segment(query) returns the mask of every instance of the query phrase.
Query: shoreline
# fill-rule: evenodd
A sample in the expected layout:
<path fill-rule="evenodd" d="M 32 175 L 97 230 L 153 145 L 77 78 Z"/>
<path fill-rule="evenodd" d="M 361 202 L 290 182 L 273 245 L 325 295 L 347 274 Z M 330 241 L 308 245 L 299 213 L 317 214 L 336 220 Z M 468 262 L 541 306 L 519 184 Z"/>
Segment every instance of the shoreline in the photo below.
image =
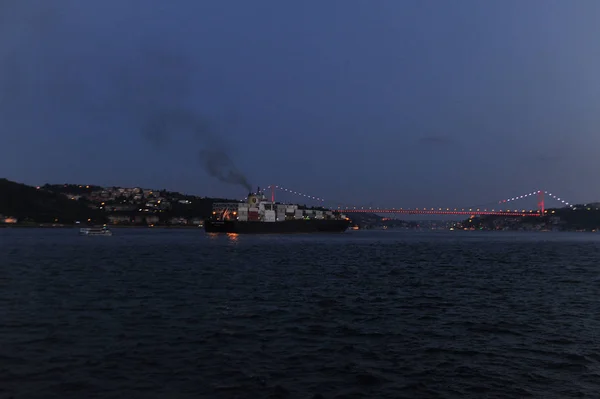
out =
<path fill-rule="evenodd" d="M 94 227 L 101 227 L 104 225 L 72 225 L 50 224 L 0 224 L 0 229 L 9 229 L 13 228 L 20 229 L 74 229 Z M 107 227 L 111 229 L 153 229 L 176 230 L 204 229 L 203 225 L 197 226 L 199 225 L 188 226 L 184 225 L 176 226 L 160 225 L 156 226 L 132 225 L 107 225 Z M 480 232 L 495 232 L 499 231 L 504 232 L 525 232 L 532 233 L 536 232 L 543 233 L 598 233 L 598 230 L 558 230 L 554 231 L 544 230 L 527 231 L 521 230 L 461 230 L 454 230 L 457 232 L 469 231 Z M 433 231 L 453 231 L 449 229 L 434 229 L 430 230 L 408 229 L 401 228 L 377 229 L 364 228 L 357 230 L 364 231 L 395 231 L 404 230 Z"/>
<path fill-rule="evenodd" d="M 101 227 L 104 225 L 71 225 L 49 224 L 34 224 L 30 225 L 14 224 L 7 224 L 5 225 L 0 225 L 0 229 L 5 228 L 7 229 L 12 228 L 34 228 L 69 229 L 74 229 L 94 227 Z M 139 225 L 141 226 L 111 225 L 107 225 L 108 228 L 113 229 L 143 228 L 150 229 L 203 229 L 204 226 L 199 226 L 195 225 L 193 226 L 147 226 Z"/>

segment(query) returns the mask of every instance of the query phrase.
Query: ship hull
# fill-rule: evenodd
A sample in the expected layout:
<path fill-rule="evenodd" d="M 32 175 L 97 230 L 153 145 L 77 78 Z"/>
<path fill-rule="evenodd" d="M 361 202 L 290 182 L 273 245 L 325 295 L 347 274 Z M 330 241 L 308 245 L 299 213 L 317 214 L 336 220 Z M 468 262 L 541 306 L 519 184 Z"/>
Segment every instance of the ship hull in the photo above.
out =
<path fill-rule="evenodd" d="M 283 234 L 306 233 L 340 233 L 345 231 L 349 226 L 349 221 L 345 220 L 338 220 L 312 219 L 310 220 L 289 220 L 277 222 L 243 221 L 215 221 L 207 220 L 204 224 L 205 231 L 208 233 L 224 233 L 247 234 Z"/>

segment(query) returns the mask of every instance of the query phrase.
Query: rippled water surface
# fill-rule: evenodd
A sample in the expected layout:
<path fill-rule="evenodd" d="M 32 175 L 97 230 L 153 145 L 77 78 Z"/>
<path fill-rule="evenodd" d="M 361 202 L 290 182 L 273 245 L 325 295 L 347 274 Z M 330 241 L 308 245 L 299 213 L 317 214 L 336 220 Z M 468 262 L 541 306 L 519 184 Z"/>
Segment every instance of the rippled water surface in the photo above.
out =
<path fill-rule="evenodd" d="M 391 398 L 600 397 L 600 235 L 591 234 L 544 233 L 534 234 L 454 232 L 432 233 L 390 232 L 355 232 L 333 235 L 207 237 L 201 230 L 116 230 L 113 237 L 78 237 L 75 230 L 0 229 L 0 397 L 26 398 Z"/>

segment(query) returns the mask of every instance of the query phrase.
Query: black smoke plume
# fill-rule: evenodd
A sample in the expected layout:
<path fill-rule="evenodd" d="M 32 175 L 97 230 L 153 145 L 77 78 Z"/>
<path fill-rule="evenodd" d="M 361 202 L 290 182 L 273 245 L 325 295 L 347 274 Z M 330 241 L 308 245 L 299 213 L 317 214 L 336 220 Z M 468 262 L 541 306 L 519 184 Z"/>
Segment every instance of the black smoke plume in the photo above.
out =
<path fill-rule="evenodd" d="M 200 158 L 206 171 L 212 176 L 224 182 L 243 186 L 250 192 L 252 191 L 252 187 L 245 176 L 239 171 L 226 153 L 220 150 L 214 149 L 209 150 L 200 150 Z"/>
<path fill-rule="evenodd" d="M 236 166 L 225 149 L 225 145 L 221 144 L 217 136 L 211 132 L 209 121 L 199 117 L 193 113 L 182 110 L 177 110 L 168 112 L 156 114 L 143 131 L 143 136 L 155 145 L 160 147 L 168 144 L 172 135 L 190 133 L 200 141 L 203 147 L 199 152 L 199 159 L 202 166 L 209 175 L 225 183 L 243 186 L 250 192 L 252 188 L 247 178 Z"/>
<path fill-rule="evenodd" d="M 125 135 L 137 130 L 144 140 L 162 149 L 178 136 L 191 134 L 198 146 L 190 149 L 190 156 L 200 150 L 199 163 L 207 174 L 224 182 L 249 188 L 248 180 L 235 166 L 227 146 L 221 143 L 212 119 L 197 109 L 198 95 L 192 82 L 203 71 L 183 49 L 178 49 L 178 43 L 168 42 L 168 33 L 149 31 L 138 35 L 134 9 L 130 9 L 132 22 L 122 27 L 120 32 L 112 32 L 105 24 L 89 23 L 78 16 L 78 1 L 62 2 L 60 6 L 50 1 L 40 0 L 0 0 L 0 131 L 10 131 L 24 135 L 36 130 L 46 131 L 49 135 L 77 130 L 97 132 L 99 138 L 103 130 Z M 98 19 L 110 21 L 111 16 L 101 6 L 99 12 L 86 14 Z"/>

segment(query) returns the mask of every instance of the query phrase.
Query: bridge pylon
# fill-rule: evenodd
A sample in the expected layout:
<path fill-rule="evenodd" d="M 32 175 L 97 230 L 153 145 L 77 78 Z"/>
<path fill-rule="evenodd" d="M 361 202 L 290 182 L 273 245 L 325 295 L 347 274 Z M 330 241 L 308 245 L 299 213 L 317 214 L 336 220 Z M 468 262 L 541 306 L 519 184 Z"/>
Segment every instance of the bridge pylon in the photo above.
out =
<path fill-rule="evenodd" d="M 538 193 L 538 210 L 540 214 L 540 216 L 544 216 L 545 211 L 544 192 L 545 191 L 539 190 Z"/>

